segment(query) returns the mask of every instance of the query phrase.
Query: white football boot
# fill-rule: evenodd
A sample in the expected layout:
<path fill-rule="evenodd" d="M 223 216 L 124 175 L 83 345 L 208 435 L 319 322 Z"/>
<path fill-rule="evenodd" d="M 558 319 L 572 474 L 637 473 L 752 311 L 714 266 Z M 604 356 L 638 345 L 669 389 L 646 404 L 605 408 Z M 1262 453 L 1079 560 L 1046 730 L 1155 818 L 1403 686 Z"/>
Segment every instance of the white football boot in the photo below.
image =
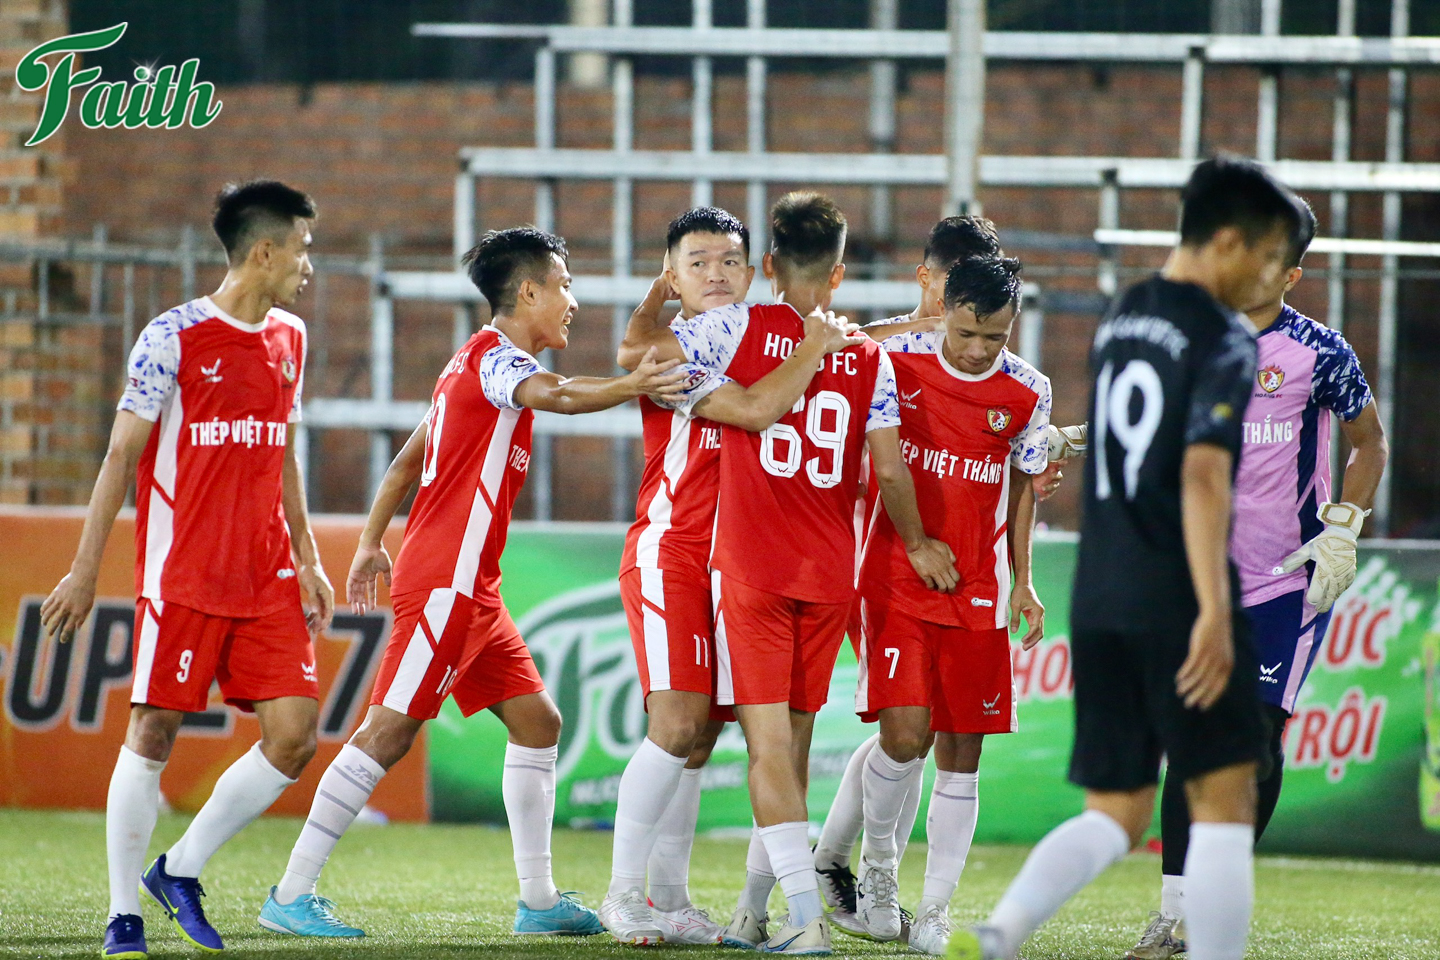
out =
<path fill-rule="evenodd" d="M 724 946 L 745 949 L 758 949 L 760 945 L 769 939 L 767 923 L 769 919 L 767 914 L 758 914 L 747 907 L 737 907 L 730 923 L 721 933 L 720 943 Z"/>
<path fill-rule="evenodd" d="M 710 945 L 720 943 L 722 928 L 709 917 L 708 913 L 692 904 L 688 904 L 677 911 L 663 911 L 651 906 L 651 912 L 655 925 L 660 929 L 663 941 L 667 943 Z"/>
<path fill-rule="evenodd" d="M 602 903 L 598 912 L 601 921 L 609 933 L 618 941 L 625 944 L 637 946 L 659 944 L 662 939 L 662 931 L 653 917 L 644 893 L 638 888 L 631 888 L 620 893 L 607 896 Z"/>
<path fill-rule="evenodd" d="M 947 910 L 943 907 L 936 905 L 928 908 L 917 917 L 910 926 L 908 942 L 911 949 L 918 952 L 936 956 L 945 955 L 952 929 Z"/>
<path fill-rule="evenodd" d="M 876 940 L 889 941 L 897 939 L 902 933 L 902 919 L 898 896 L 897 864 L 894 859 L 875 860 L 862 858 L 857 885 L 857 904 L 856 915 L 868 934 Z"/>

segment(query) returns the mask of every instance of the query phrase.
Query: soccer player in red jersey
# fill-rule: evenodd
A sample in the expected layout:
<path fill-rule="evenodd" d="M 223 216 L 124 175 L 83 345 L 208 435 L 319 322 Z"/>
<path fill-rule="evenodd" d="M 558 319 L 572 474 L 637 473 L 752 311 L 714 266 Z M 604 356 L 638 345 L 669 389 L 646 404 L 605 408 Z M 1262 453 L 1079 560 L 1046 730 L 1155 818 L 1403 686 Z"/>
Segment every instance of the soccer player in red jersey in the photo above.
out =
<path fill-rule="evenodd" d="M 229 268 L 217 292 L 162 313 L 144 328 L 129 357 L 126 383 L 72 568 L 42 605 L 42 623 L 63 642 L 72 637 L 93 606 L 100 558 L 133 473 L 136 481 L 136 611 L 132 708 L 126 737 L 110 781 L 106 819 L 111 908 L 102 956 L 147 957 L 138 889 L 156 899 L 187 941 L 213 953 L 224 945 L 201 909 L 199 873 L 215 850 L 261 813 L 296 779 L 314 753 L 318 707 L 311 630 L 328 626 L 334 601 L 310 530 L 292 423 L 299 422 L 307 335 L 302 320 L 278 307 L 292 304 L 313 273 L 308 257 L 315 207 L 305 194 L 271 180 L 223 188 L 212 224 L 226 251 Z M 225 701 L 257 716 L 262 739 L 227 770 L 181 839 L 141 874 L 159 806 L 160 780 L 185 712 L 204 710 L 212 682 L 218 679 Z M 302 590 L 314 606 L 309 616 L 302 608 Z"/>
<path fill-rule="evenodd" d="M 986 218 L 966 215 L 943 218 L 931 228 L 915 276 L 921 292 L 918 305 L 909 313 L 870 323 L 861 330 L 878 341 L 901 333 L 945 331 L 945 285 L 950 270 L 959 261 L 970 258 L 1002 256 L 995 225 Z M 878 732 L 859 746 L 847 765 L 815 849 L 816 869 L 832 925 L 852 935 L 875 938 L 855 917 L 856 903 L 855 877 L 851 869 L 851 852 L 861 833 L 864 821 L 862 778 L 866 760 L 879 738 Z M 895 833 L 897 865 L 903 854 L 917 815 L 923 787 L 923 765 L 916 764 L 907 780 L 908 788 Z M 1043 501 L 1059 487 L 1068 460 L 1057 457 L 1044 472 L 1033 477 L 1036 502 Z M 873 491 L 867 491 L 863 504 L 857 505 L 857 525 L 860 532 L 869 528 L 876 500 Z M 860 597 L 855 598 L 848 634 L 859 655 Z"/>
<path fill-rule="evenodd" d="M 716 605 L 717 703 L 735 705 L 750 751 L 750 792 L 768 875 L 778 878 L 790 906 L 789 923 L 767 937 L 764 897 L 745 896 L 724 936 L 725 942 L 788 953 L 828 953 L 831 946 L 807 838 L 805 791 L 808 746 L 815 713 L 823 703 L 854 590 L 855 537 L 852 522 L 863 446 L 868 446 L 881 494 L 907 546 L 910 561 L 930 587 L 950 590 L 958 579 L 949 549 L 924 535 L 909 472 L 899 450 L 897 405 L 890 362 L 872 341 L 827 356 L 801 398 L 781 420 L 759 434 L 727 425 L 723 432 L 712 582 Z M 634 364 L 647 348 L 658 348 L 663 358 L 682 357 L 744 384 L 755 383 L 792 353 L 803 337 L 803 315 L 828 305 L 843 276 L 844 217 L 829 199 L 811 192 L 783 196 L 772 211 L 772 250 L 764 258 L 765 271 L 782 302 L 769 305 L 741 304 L 710 310 L 691 321 L 626 339 L 621 350 L 621 365 Z"/>
<path fill-rule="evenodd" d="M 491 307 L 493 319 L 455 354 L 439 376 L 429 411 L 390 466 L 375 497 L 347 582 L 347 598 L 362 612 L 376 603 L 376 577 L 390 583 L 394 623 L 365 720 L 324 774 L 282 880 L 262 907 L 260 925 L 281 933 L 350 938 L 364 933 L 337 920 L 329 901 L 314 894 L 322 867 L 385 773 L 408 752 L 425 721 L 437 717 L 444 699 L 452 695 L 465 716 L 490 708 L 509 732 L 502 784 L 520 885 L 515 934 L 591 934 L 603 931 L 594 911 L 558 891 L 551 877 L 550 838 L 561 718 L 500 595 L 500 566 L 513 504 L 524 480 L 530 457 L 533 410 L 572 414 L 608 409 L 647 392 L 662 396 L 680 393 L 687 375 L 646 357 L 635 373 L 615 378 L 563 377 L 544 370 L 534 358 L 542 349 L 564 349 L 577 303 L 571 294 L 566 245 L 560 238 L 529 227 L 490 232 L 461 261 Z M 420 485 L 393 570 L 380 538 L 415 482 Z"/>
<path fill-rule="evenodd" d="M 722 929 L 689 902 L 688 867 L 700 799 L 699 774 L 726 719 L 712 707 L 716 679 L 709 566 L 718 491 L 721 423 L 756 431 L 766 429 L 798 400 L 824 356 L 862 341 L 817 311 L 805 318 L 805 338 L 790 357 L 750 388 L 696 369 L 701 379 L 676 408 L 641 398 L 646 458 L 634 522 L 628 534 L 620 573 L 622 594 L 648 710 L 648 734 L 628 763 L 619 785 L 611 885 L 599 914 L 612 936 L 625 943 L 716 943 Z M 682 306 L 677 321 L 689 320 L 709 308 L 730 305 L 744 298 L 755 269 L 749 265 L 749 231 L 735 216 L 714 207 L 700 207 L 678 216 L 667 229 L 667 267 L 631 320 L 639 330 L 654 328 L 664 301 L 678 297 Z"/>
<path fill-rule="evenodd" d="M 860 580 L 862 624 L 857 712 L 867 721 L 880 720 L 880 741 L 867 757 L 863 774 L 865 833 L 857 889 L 857 919 L 877 940 L 897 938 L 902 924 L 896 886 L 896 828 L 913 773 L 921 768 L 933 729 L 937 769 L 927 823 L 929 850 L 924 892 L 908 937 L 913 950 L 942 955 L 949 937 L 948 905 L 965 862 L 976 822 L 978 767 L 984 734 L 1014 732 L 1016 724 L 1008 633 L 1024 616 L 1029 628 L 1022 642 L 1028 649 L 1042 638 L 1044 612 L 1031 582 L 1031 541 L 1034 513 L 1033 477 L 1046 470 L 1051 399 L 1049 380 L 1005 348 L 1020 302 L 1019 261 L 990 257 L 960 259 L 949 271 L 945 291 L 945 331 L 911 332 L 882 342 L 894 365 L 902 411 L 901 448 L 912 469 L 925 528 L 941 536 L 958 558 L 961 586 L 947 595 L 928 590 L 909 569 L 904 549 L 884 508 L 877 510 L 867 539 Z"/>

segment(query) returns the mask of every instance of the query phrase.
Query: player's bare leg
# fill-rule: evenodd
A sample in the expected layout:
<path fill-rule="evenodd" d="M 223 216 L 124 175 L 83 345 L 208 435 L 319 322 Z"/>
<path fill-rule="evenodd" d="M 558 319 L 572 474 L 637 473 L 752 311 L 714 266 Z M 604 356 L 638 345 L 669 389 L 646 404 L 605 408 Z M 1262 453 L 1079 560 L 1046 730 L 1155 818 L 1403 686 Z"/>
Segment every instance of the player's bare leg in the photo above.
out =
<path fill-rule="evenodd" d="M 660 942 L 663 932 L 651 913 L 645 893 L 647 864 L 659 835 L 658 826 L 668 807 L 675 801 L 688 758 L 707 727 L 711 699 L 709 694 L 672 690 L 652 690 L 645 703 L 650 716 L 648 734 L 626 766 L 619 785 L 610 886 L 599 913 L 606 927 L 619 942 L 641 945 Z"/>
<path fill-rule="evenodd" d="M 928 854 L 923 893 L 918 905 L 909 938 L 911 948 L 938 956 L 945 952 L 951 929 L 948 914 L 950 902 L 964 868 L 973 837 L 978 815 L 978 768 L 985 735 L 940 733 L 935 736 L 936 778 L 932 790 L 927 823 Z"/>
<path fill-rule="evenodd" d="M 689 868 L 699 811 L 701 770 L 708 761 L 724 725 L 724 720 L 709 720 L 707 707 L 706 722 L 686 761 L 677 786 L 656 827 L 656 839 L 647 864 L 648 888 L 653 917 L 660 926 L 666 942 L 717 942 L 722 929 L 703 911 L 693 905 L 688 888 Z"/>

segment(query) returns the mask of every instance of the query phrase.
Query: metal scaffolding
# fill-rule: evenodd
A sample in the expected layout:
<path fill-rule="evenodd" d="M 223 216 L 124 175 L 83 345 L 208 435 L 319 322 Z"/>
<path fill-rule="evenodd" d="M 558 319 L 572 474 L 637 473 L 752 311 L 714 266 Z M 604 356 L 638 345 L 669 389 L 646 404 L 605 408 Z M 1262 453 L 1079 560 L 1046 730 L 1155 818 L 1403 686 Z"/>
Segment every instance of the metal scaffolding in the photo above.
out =
<path fill-rule="evenodd" d="M 1408 37 L 1408 0 L 1396 0 L 1390 38 L 1354 37 L 1354 0 L 1340 0 L 1337 36 L 1281 37 L 1278 0 L 1265 0 L 1260 35 L 1048 33 L 985 31 L 983 0 L 951 0 L 947 31 L 896 30 L 894 0 L 872 0 L 871 29 L 781 29 L 766 27 L 765 0 L 748 0 L 745 28 L 714 28 L 709 0 L 695 0 L 691 27 L 635 27 L 630 0 L 614 0 L 610 26 L 443 24 L 421 23 L 412 28 L 417 36 L 535 41 L 535 147 L 462 149 L 455 185 L 454 250 L 468 250 L 480 231 L 475 208 L 476 181 L 484 176 L 534 180 L 536 225 L 554 228 L 554 185 L 560 180 L 611 180 L 614 193 L 610 275 L 576 276 L 574 290 L 583 303 L 612 305 L 615 338 L 650 281 L 633 275 L 633 185 L 638 181 L 689 181 L 695 203 L 709 202 L 715 181 L 746 183 L 746 213 L 757 246 L 764 248 L 766 185 L 783 182 L 870 185 L 877 223 L 888 230 L 889 188 L 923 184 L 945 188 L 945 213 L 974 205 L 976 186 L 1099 189 L 1098 230 L 1119 231 L 1120 190 L 1180 187 L 1200 153 L 1206 65 L 1242 64 L 1260 67 L 1256 154 L 1297 190 L 1332 193 L 1332 233 L 1346 235 L 1348 194 L 1379 191 L 1384 197 L 1384 242 L 1399 240 L 1401 193 L 1440 191 L 1440 164 L 1405 163 L 1403 138 L 1408 69 L 1440 66 L 1440 38 Z M 985 62 L 1008 61 L 1175 64 L 1182 74 L 1174 158 L 995 156 L 980 155 Z M 765 143 L 767 60 L 803 52 L 808 57 L 850 59 L 871 66 L 871 154 L 771 153 Z M 314 399 L 306 407 L 309 425 L 410 430 L 423 414 L 423 404 L 401 404 L 391 400 L 388 362 L 395 299 L 429 299 L 465 305 L 477 296 L 460 274 L 393 272 L 375 268 L 374 394 L 370 401 Z M 690 57 L 693 89 L 690 151 L 634 150 L 634 56 Z M 1285 67 L 1336 68 L 1334 150 L 1329 161 L 1286 160 L 1276 156 L 1277 78 Z M 610 57 L 614 140 L 609 150 L 559 149 L 556 145 L 557 56 L 582 55 Z M 947 155 L 893 154 L 896 62 L 946 61 Z M 628 515 L 629 440 L 640 433 L 633 410 L 573 420 L 536 417 L 536 518 L 550 517 L 551 438 L 559 434 L 615 437 L 615 517 Z M 1353 70 L 1358 67 L 1390 68 L 1386 160 L 1380 163 L 1350 161 Z M 715 151 L 711 140 L 714 57 L 740 57 L 746 64 L 747 143 L 744 151 Z M 1384 254 L 1379 312 L 1380 348 L 1376 391 L 1387 430 L 1393 422 L 1398 258 L 1418 251 L 1382 243 L 1362 250 Z M 862 279 L 845 284 L 845 303 L 857 309 L 894 310 L 914 305 L 913 284 Z M 1097 286 L 1107 295 L 1116 289 L 1115 247 L 1134 239 L 1102 231 Z M 1330 325 L 1343 327 L 1344 280 L 1330 280 Z M 1376 532 L 1389 532 L 1389 472 L 1376 502 Z M 1034 310 L 1019 337 L 1038 360 L 1040 313 Z M 388 440 L 372 447 L 371 486 L 377 485 L 388 458 Z M 466 314 L 457 307 L 456 338 L 467 328 Z M 1330 266 L 1343 266 L 1344 250 L 1336 247 Z"/>

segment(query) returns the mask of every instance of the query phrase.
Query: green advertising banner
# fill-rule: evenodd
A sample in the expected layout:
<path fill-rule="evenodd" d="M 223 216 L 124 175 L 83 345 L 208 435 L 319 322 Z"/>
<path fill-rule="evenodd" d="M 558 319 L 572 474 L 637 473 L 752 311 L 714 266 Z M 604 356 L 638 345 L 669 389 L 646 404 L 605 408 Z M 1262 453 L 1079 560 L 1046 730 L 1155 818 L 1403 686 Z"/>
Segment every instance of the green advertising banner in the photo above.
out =
<path fill-rule="evenodd" d="M 1265 842 L 1266 850 L 1440 859 L 1440 707 L 1435 704 L 1440 657 L 1439 549 L 1392 547 L 1362 550 L 1357 582 L 1342 600 L 1288 730 L 1285 792 Z M 556 823 L 601 827 L 611 823 L 621 771 L 645 732 L 644 709 L 616 579 L 624 534 L 610 527 L 519 527 L 511 534 L 504 560 L 503 592 L 566 722 L 559 753 Z M 1075 552 L 1073 538 L 1059 535 L 1039 539 L 1035 560 L 1037 589 L 1047 608 L 1047 638 L 1032 651 L 1013 650 L 1020 732 L 988 738 L 981 769 L 986 806 L 976 835 L 979 842 L 1032 842 L 1081 807 L 1081 793 L 1064 780 L 1073 731 L 1068 611 Z M 438 820 L 504 822 L 500 780 L 506 734 L 489 713 L 466 719 L 449 703 L 429 733 L 433 817 Z M 829 701 L 817 718 L 811 760 L 810 816 L 817 823 L 824 818 L 851 752 L 876 729 L 860 722 L 852 710 L 858 665 L 847 643 L 834 671 Z M 750 823 L 743 735 L 736 724 L 728 725 L 702 778 L 701 830 L 746 829 Z M 923 806 L 916 835 L 923 835 Z"/>

